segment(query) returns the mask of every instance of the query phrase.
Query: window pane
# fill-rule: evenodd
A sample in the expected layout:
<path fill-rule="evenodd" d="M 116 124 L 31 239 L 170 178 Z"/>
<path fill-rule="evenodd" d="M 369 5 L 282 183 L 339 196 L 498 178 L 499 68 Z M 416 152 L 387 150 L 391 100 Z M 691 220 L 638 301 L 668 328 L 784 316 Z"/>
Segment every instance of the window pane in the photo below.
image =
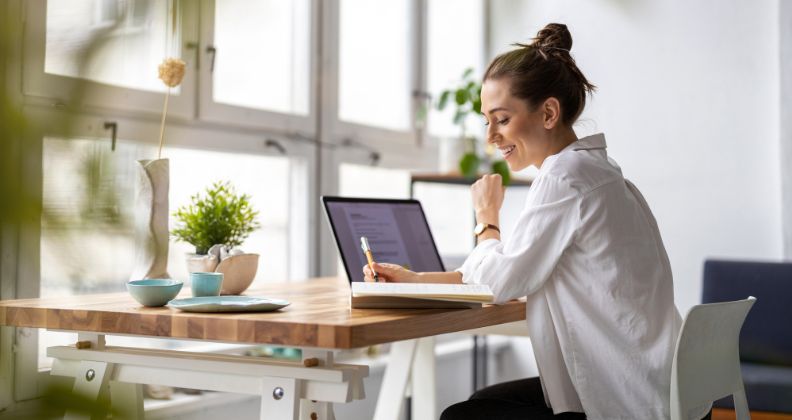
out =
<path fill-rule="evenodd" d="M 483 57 L 484 30 L 483 23 L 483 0 L 428 0 L 428 87 L 435 103 L 441 91 L 454 87 L 458 84 L 463 72 L 468 68 L 473 68 L 476 77 L 480 77 Z M 442 113 L 433 108 L 428 119 L 430 135 L 455 136 L 460 135 L 460 129 L 452 123 L 454 114 L 453 106 L 448 106 Z M 477 121 L 471 118 L 470 125 Z"/>
<path fill-rule="evenodd" d="M 150 91 L 163 91 L 167 88 L 158 78 L 157 67 L 166 56 L 180 56 L 178 35 L 174 36 L 173 0 L 48 0 L 47 5 L 45 72 L 65 76 L 81 78 L 111 85 Z"/>
<path fill-rule="evenodd" d="M 111 152 L 106 140 L 46 138 L 44 143 L 43 162 L 43 187 L 44 209 L 41 234 L 41 297 L 48 297 L 124 291 L 132 271 L 135 254 L 133 201 L 136 176 L 135 160 L 155 156 L 157 148 L 124 141 L 118 141 L 115 152 Z M 267 281 L 285 281 L 289 279 L 289 228 L 291 173 L 292 162 L 286 158 L 165 147 L 162 155 L 170 159 L 170 212 L 187 203 L 191 196 L 217 180 L 230 180 L 239 192 L 251 195 L 251 205 L 260 212 L 258 219 L 263 227 L 250 235 L 241 247 L 245 252 L 260 253 L 259 269 L 252 287 Z M 191 245 L 172 240 L 170 244 L 168 270 L 173 278 L 187 281 L 186 253 L 195 252 Z M 71 335 L 52 335 L 48 332 L 42 335 L 41 347 L 74 340 Z M 41 352 L 40 366 L 48 363 Z M 176 225 L 171 219 L 171 229 Z"/>
<path fill-rule="evenodd" d="M 309 114 L 310 34 L 310 0 L 275 0 L 259 1 L 237 0 L 215 1 L 215 13 L 214 44 L 217 49 L 213 77 L 213 96 L 215 101 L 240 106 L 286 113 L 305 115 Z"/>
<path fill-rule="evenodd" d="M 412 67 L 410 41 L 410 1 L 401 1 L 340 0 L 339 118 L 345 121 L 397 130 L 406 130 L 410 128 L 411 81 Z"/>

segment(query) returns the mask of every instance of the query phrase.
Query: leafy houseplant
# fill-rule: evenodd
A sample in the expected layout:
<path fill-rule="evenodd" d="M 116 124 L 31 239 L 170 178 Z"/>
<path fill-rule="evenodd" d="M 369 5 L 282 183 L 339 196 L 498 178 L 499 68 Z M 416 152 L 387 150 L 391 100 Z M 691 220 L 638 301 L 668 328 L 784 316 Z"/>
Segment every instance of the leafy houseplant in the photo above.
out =
<path fill-rule="evenodd" d="M 234 187 L 228 182 L 215 182 L 212 186 L 207 188 L 204 195 L 196 194 L 191 197 L 191 203 L 179 208 L 174 214 L 179 226 L 172 230 L 172 234 L 178 239 L 196 247 L 196 254 L 206 254 L 213 245 L 220 244 L 232 247 L 241 245 L 252 232 L 261 226 L 256 219 L 258 212 L 253 209 L 249 202 L 250 198 L 247 194 L 237 195 Z"/>
<path fill-rule="evenodd" d="M 481 160 L 475 150 L 476 139 L 466 134 L 466 121 L 470 115 L 481 115 L 481 83 L 473 77 L 473 68 L 468 68 L 463 72 L 461 80 L 456 87 L 442 91 L 436 104 L 436 109 L 442 111 L 452 103 L 455 108 L 453 123 L 460 127 L 461 139 L 468 142 L 467 151 L 462 157 L 459 163 L 460 171 L 466 178 L 473 178 L 477 176 Z M 503 160 L 492 162 L 492 172 L 502 174 L 503 184 L 507 186 L 510 179 L 508 167 Z"/>

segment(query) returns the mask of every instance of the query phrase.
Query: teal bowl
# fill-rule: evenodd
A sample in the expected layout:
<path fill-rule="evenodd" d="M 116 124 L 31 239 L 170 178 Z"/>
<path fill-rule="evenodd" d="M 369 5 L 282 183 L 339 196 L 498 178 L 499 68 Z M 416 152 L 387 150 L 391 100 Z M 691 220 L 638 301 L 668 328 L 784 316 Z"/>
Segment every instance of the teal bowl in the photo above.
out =
<path fill-rule="evenodd" d="M 164 279 L 146 279 L 142 280 L 132 280 L 127 283 L 127 289 L 134 299 L 145 306 L 154 307 L 158 307 L 163 306 L 176 297 L 183 286 L 183 282 L 178 280 Z"/>

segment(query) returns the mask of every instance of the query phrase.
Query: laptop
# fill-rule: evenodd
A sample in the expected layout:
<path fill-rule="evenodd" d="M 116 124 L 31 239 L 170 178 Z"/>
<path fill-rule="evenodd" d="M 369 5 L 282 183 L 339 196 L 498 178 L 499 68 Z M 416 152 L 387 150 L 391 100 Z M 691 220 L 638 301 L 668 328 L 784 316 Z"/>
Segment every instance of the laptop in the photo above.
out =
<path fill-rule="evenodd" d="M 375 262 L 398 264 L 412 271 L 423 272 L 427 271 L 436 272 L 445 270 L 420 202 L 412 199 L 380 199 L 322 196 L 323 205 L 350 283 L 363 282 L 364 278 L 362 270 L 367 261 L 362 251 L 360 237 L 367 237 Z"/>

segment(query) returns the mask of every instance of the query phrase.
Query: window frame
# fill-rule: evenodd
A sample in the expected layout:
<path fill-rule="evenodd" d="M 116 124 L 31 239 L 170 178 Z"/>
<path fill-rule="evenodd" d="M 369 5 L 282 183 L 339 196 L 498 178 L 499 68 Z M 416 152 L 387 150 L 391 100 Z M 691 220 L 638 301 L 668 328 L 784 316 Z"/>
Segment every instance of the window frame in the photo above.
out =
<path fill-rule="evenodd" d="M 45 73 L 46 37 L 46 22 L 47 0 L 30 0 L 23 3 L 23 22 L 24 26 L 22 92 L 26 98 L 44 100 L 52 106 L 62 108 L 69 106 L 75 91 L 83 91 L 84 95 L 77 107 L 76 111 L 89 112 L 97 110 L 113 110 L 138 113 L 144 116 L 160 116 L 164 98 L 163 92 L 154 92 L 115 86 L 89 80 L 66 76 Z M 186 72 L 178 94 L 171 94 L 169 101 L 168 116 L 189 120 L 195 113 L 196 93 L 196 72 L 197 56 L 190 53 L 198 36 L 197 29 L 198 15 L 195 7 L 187 7 L 189 1 L 171 0 L 179 15 L 179 23 L 182 57 L 187 64 Z"/>
<path fill-rule="evenodd" d="M 379 147 L 383 145 L 396 144 L 406 147 L 420 146 L 423 142 L 423 131 L 416 125 L 416 118 L 423 94 L 426 89 L 425 83 L 426 77 L 425 65 L 426 61 L 424 44 L 425 26 L 426 0 L 408 0 L 410 9 L 409 33 L 411 34 L 408 43 L 412 53 L 409 80 L 410 80 L 410 107 L 408 111 L 410 122 L 408 129 L 404 131 L 372 126 L 341 120 L 339 113 L 340 95 L 340 27 L 339 29 L 341 0 L 332 0 L 324 2 L 335 24 L 333 30 L 323 34 L 333 41 L 327 45 L 329 49 L 326 59 L 326 65 L 330 70 L 334 84 L 334 88 L 331 92 L 333 101 L 334 112 L 327 122 L 330 130 L 333 134 L 333 143 L 342 143 L 350 140 L 357 143 L 367 144 L 372 147 Z"/>
<path fill-rule="evenodd" d="M 309 68 L 309 74 L 308 115 L 306 116 L 250 108 L 218 102 L 213 99 L 213 72 L 211 66 L 199 64 L 199 100 L 198 115 L 200 119 L 209 122 L 238 125 L 256 128 L 262 128 L 288 136 L 305 137 L 312 137 L 316 135 L 317 127 L 316 103 L 317 99 L 316 88 L 319 71 L 319 33 L 318 24 L 320 17 L 319 0 L 309 0 L 310 13 L 309 54 L 310 59 Z M 214 45 L 215 0 L 200 1 L 201 28 L 199 54 L 203 63 L 212 60 L 210 49 Z"/>

